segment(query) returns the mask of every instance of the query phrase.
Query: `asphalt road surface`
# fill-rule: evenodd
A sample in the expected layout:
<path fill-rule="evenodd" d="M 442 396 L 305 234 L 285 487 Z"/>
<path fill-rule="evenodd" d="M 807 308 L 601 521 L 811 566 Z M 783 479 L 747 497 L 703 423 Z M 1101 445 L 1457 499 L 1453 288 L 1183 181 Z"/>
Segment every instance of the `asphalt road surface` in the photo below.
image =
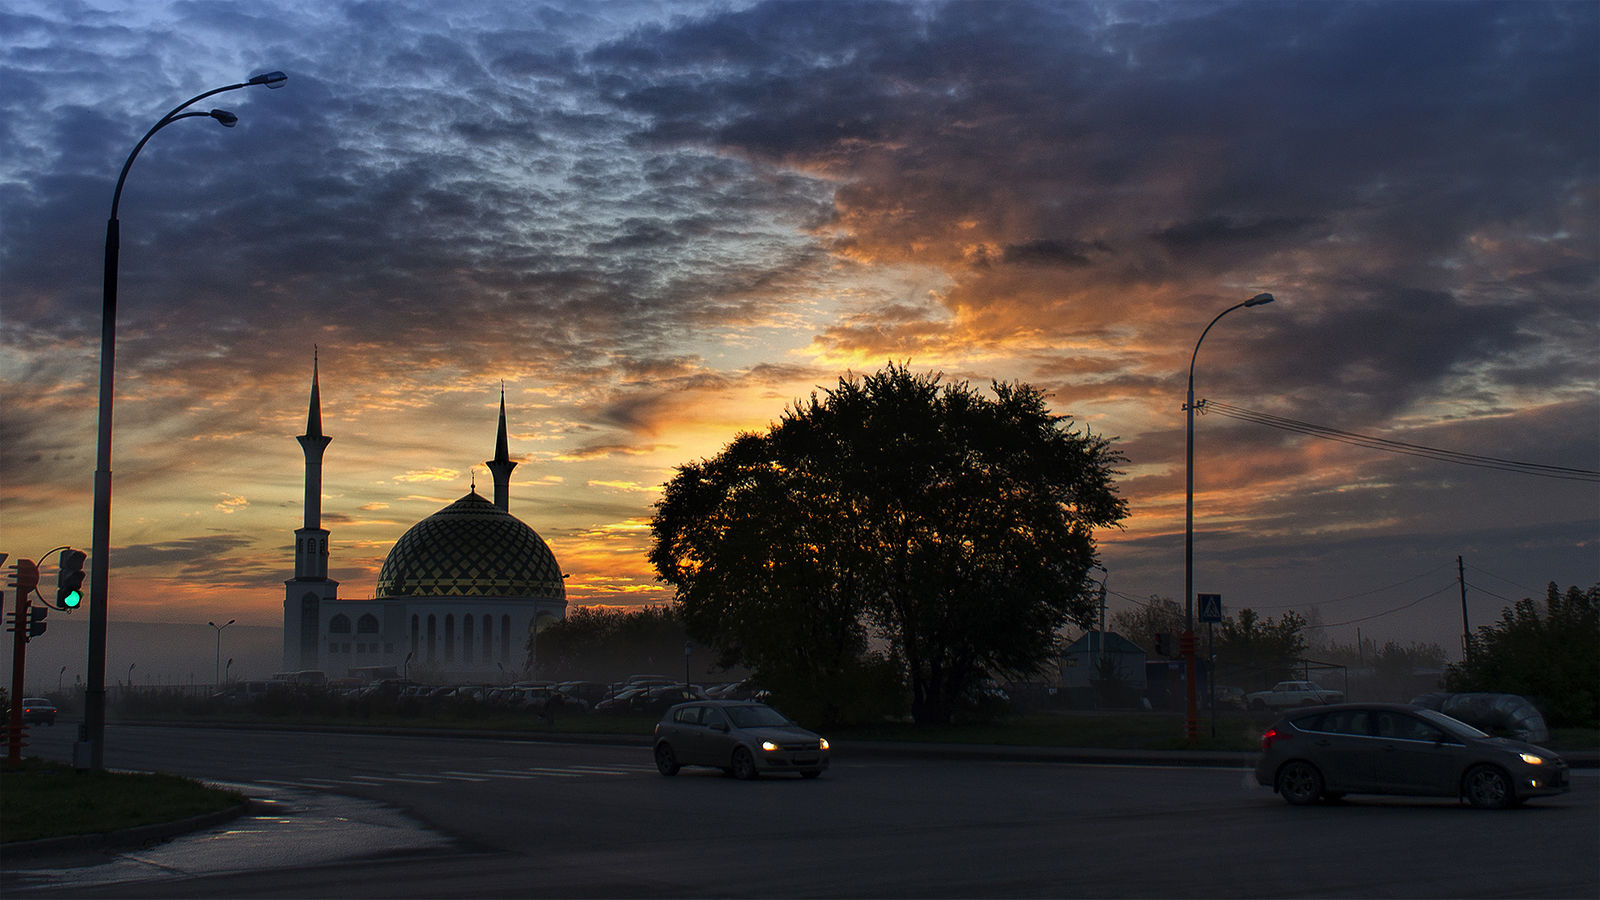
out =
<path fill-rule="evenodd" d="M 421 737 L 112 725 L 106 736 L 109 768 L 158 769 L 237 785 L 274 801 L 268 813 L 207 833 L 89 865 L 6 861 L 5 894 L 93 897 L 812 897 L 1600 897 L 1600 778 L 1580 771 L 1571 793 L 1504 812 L 1477 811 L 1447 800 L 1357 798 L 1335 805 L 1293 809 L 1243 770 L 905 758 L 851 753 L 848 742 L 836 748 L 833 769 L 816 781 L 786 777 L 739 783 L 714 771 L 689 769 L 670 779 L 655 774 L 646 747 Z M 36 729 L 30 753 L 68 760 L 75 729 Z"/>

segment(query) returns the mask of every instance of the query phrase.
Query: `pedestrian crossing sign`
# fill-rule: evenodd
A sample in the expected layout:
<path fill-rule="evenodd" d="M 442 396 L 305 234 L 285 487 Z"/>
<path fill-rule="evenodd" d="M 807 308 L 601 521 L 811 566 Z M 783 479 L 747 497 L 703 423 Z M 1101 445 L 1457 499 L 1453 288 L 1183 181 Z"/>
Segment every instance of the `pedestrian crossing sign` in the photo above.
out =
<path fill-rule="evenodd" d="M 1204 622 L 1219 623 L 1222 619 L 1221 594 L 1209 594 L 1203 593 L 1197 595 L 1198 605 L 1198 620 Z"/>

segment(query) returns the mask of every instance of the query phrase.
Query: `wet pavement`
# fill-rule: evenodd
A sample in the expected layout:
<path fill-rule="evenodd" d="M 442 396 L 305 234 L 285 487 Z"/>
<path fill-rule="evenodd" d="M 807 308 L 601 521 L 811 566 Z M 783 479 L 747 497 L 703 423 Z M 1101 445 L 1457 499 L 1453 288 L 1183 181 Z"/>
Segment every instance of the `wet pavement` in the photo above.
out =
<path fill-rule="evenodd" d="M 76 889 L 264 870 L 311 867 L 341 860 L 448 851 L 455 842 L 391 807 L 354 797 L 249 784 L 219 784 L 251 797 L 250 811 L 237 819 L 140 849 L 56 848 L 44 851 L 7 847 L 0 889 L 8 898 L 32 892 L 69 893 Z"/>

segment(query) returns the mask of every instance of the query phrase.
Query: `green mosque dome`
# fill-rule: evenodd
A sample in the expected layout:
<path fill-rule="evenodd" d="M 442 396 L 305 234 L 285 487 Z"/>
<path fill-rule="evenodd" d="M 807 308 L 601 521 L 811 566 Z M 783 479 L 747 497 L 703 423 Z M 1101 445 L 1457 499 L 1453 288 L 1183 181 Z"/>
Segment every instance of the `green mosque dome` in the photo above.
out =
<path fill-rule="evenodd" d="M 474 491 L 414 525 L 396 543 L 384 561 L 377 579 L 376 597 L 508 598 L 565 601 L 564 585 L 558 563 L 543 539 L 529 526 Z"/>

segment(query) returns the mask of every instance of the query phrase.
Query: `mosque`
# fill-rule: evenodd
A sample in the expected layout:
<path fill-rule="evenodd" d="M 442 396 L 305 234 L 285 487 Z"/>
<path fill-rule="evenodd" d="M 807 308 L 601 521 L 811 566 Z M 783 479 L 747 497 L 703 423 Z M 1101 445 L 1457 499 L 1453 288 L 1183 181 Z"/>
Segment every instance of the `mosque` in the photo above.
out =
<path fill-rule="evenodd" d="M 493 502 L 471 489 L 468 494 L 410 527 L 393 546 L 381 567 L 373 599 L 357 600 L 338 598 L 338 582 L 328 578 L 329 531 L 321 527 L 322 456 L 332 438 L 322 433 L 318 373 L 314 362 L 306 433 L 298 437 L 305 457 L 304 524 L 295 531 L 294 577 L 285 582 L 283 664 L 285 673 L 320 671 L 331 677 L 389 670 L 415 678 L 424 673 L 448 680 L 502 680 L 523 674 L 529 636 L 534 629 L 566 615 L 564 576 L 551 550 L 535 530 L 510 513 L 510 475 L 517 463 L 509 459 L 504 391 L 501 397 L 495 457 L 486 463 L 495 481 Z"/>

